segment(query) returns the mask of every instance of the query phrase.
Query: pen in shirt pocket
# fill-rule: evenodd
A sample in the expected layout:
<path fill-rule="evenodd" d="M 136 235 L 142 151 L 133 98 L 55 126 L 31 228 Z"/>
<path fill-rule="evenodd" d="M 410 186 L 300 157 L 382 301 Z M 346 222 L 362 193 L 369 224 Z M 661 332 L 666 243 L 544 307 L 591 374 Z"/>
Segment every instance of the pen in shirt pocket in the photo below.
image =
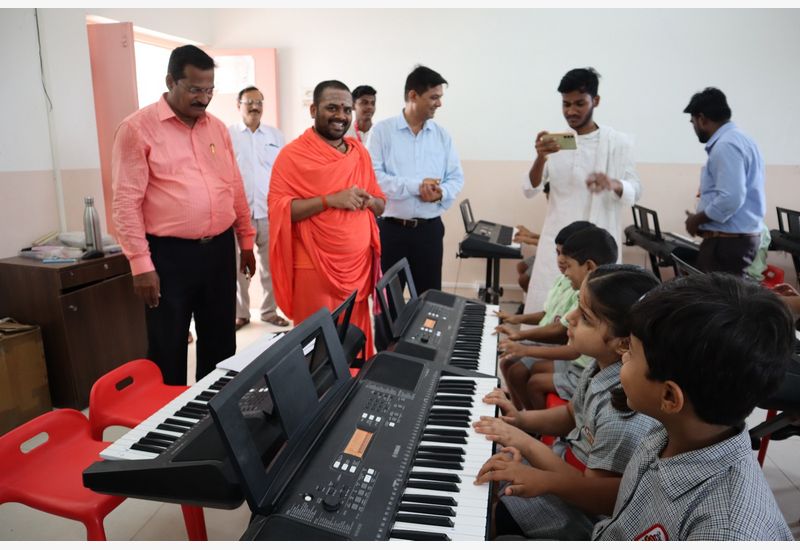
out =
<path fill-rule="evenodd" d="M 210 145 L 210 150 L 212 155 L 215 155 L 215 145 L 216 144 L 212 143 Z"/>

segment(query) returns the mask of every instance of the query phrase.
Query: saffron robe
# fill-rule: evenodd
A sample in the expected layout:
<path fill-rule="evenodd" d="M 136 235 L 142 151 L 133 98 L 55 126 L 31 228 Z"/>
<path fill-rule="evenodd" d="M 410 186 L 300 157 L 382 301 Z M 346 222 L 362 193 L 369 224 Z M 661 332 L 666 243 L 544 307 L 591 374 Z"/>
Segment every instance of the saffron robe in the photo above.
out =
<path fill-rule="evenodd" d="M 329 208 L 298 222 L 291 222 L 291 201 L 334 194 L 350 187 L 360 187 L 374 197 L 386 200 L 376 180 L 368 152 L 356 138 L 346 137 L 347 153 L 342 153 L 326 142 L 310 127 L 302 135 L 282 149 L 274 164 L 268 198 L 270 238 L 270 260 L 275 298 L 279 308 L 297 324 L 324 306 L 332 311 L 356 289 L 357 294 L 351 321 L 363 331 L 367 338 L 367 357 L 374 354 L 371 322 L 368 299 L 374 290 L 380 266 L 380 238 L 374 213 L 368 209 L 354 211 Z"/>

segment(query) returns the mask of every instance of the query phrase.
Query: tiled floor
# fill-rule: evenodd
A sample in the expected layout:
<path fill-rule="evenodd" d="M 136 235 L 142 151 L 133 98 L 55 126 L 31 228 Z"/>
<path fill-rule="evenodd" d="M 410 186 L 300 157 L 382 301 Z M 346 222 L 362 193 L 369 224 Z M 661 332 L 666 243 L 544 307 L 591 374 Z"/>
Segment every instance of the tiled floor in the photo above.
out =
<path fill-rule="evenodd" d="M 179 505 L 134 499 L 127 499 L 106 518 L 105 525 L 109 540 L 158 541 L 187 540 Z M 764 468 L 764 473 L 770 485 L 796 539 L 800 539 L 800 462 L 797 458 L 800 454 L 800 438 L 795 437 L 784 441 L 773 442 L 770 446 Z M 81 524 L 42 513 L 14 503 L 0 505 L 0 540 L 10 541 L 49 540 L 56 541 L 85 540 L 85 530 Z M 246 504 L 235 510 L 204 509 L 209 539 L 218 541 L 238 540 L 248 524 L 250 512 Z M 237 332 L 237 344 L 240 349 L 268 331 L 275 331 L 279 328 L 261 322 L 254 313 L 251 323 Z M 751 427 L 764 419 L 765 411 L 757 409 L 750 418 L 748 423 Z M 194 343 L 190 347 L 190 380 L 194 374 Z M 507 302 L 500 306 L 505 310 L 514 310 L 518 303 Z M 122 434 L 124 429 L 115 434 L 108 430 L 105 439 L 111 439 Z"/>

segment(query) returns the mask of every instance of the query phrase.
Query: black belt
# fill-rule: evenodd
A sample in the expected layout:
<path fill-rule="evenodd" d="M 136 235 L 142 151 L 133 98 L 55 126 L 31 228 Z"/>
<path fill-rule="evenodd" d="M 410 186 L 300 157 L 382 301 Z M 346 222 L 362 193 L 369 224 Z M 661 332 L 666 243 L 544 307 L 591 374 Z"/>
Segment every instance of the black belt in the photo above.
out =
<path fill-rule="evenodd" d="M 433 218 L 421 218 L 405 219 L 390 217 L 382 217 L 381 219 L 397 225 L 405 227 L 414 228 L 420 225 L 426 224 L 440 219 L 438 216 Z"/>
<path fill-rule="evenodd" d="M 698 232 L 698 236 L 704 239 L 715 238 L 741 238 L 746 237 L 750 238 L 755 237 L 759 237 L 761 233 L 732 233 L 716 231 L 706 231 L 702 230 Z"/>
<path fill-rule="evenodd" d="M 207 244 L 211 242 L 216 239 L 225 235 L 233 229 L 230 228 L 216 235 L 202 237 L 198 239 L 189 239 L 177 237 L 169 236 L 160 236 L 149 234 L 146 235 L 150 239 L 166 240 L 171 241 L 188 243 Z"/>

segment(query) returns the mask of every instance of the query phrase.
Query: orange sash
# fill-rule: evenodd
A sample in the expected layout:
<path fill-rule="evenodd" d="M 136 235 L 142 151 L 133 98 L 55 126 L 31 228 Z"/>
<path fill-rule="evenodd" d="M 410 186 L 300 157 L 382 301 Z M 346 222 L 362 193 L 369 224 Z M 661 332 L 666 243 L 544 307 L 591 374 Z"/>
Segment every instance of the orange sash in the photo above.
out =
<path fill-rule="evenodd" d="M 325 288 L 306 288 L 304 292 L 319 294 L 320 307 L 328 304 L 323 296 L 333 296 L 340 304 L 354 289 L 358 290 L 356 301 L 366 300 L 374 289 L 374 270 L 379 266 L 380 250 L 380 238 L 374 214 L 369 209 L 352 211 L 330 208 L 318 214 L 295 223 L 291 223 L 291 202 L 296 199 L 304 199 L 333 194 L 352 186 L 363 188 L 373 196 L 386 199 L 376 180 L 368 152 L 355 138 L 346 137 L 347 153 L 342 153 L 322 140 L 310 127 L 298 138 L 282 149 L 274 164 L 268 197 L 270 265 L 276 302 L 283 312 L 298 323 L 303 320 L 297 318 L 293 302 L 295 278 L 295 261 L 293 249 L 293 238 L 298 239 Z M 366 332 L 370 327 L 359 327 Z"/>

